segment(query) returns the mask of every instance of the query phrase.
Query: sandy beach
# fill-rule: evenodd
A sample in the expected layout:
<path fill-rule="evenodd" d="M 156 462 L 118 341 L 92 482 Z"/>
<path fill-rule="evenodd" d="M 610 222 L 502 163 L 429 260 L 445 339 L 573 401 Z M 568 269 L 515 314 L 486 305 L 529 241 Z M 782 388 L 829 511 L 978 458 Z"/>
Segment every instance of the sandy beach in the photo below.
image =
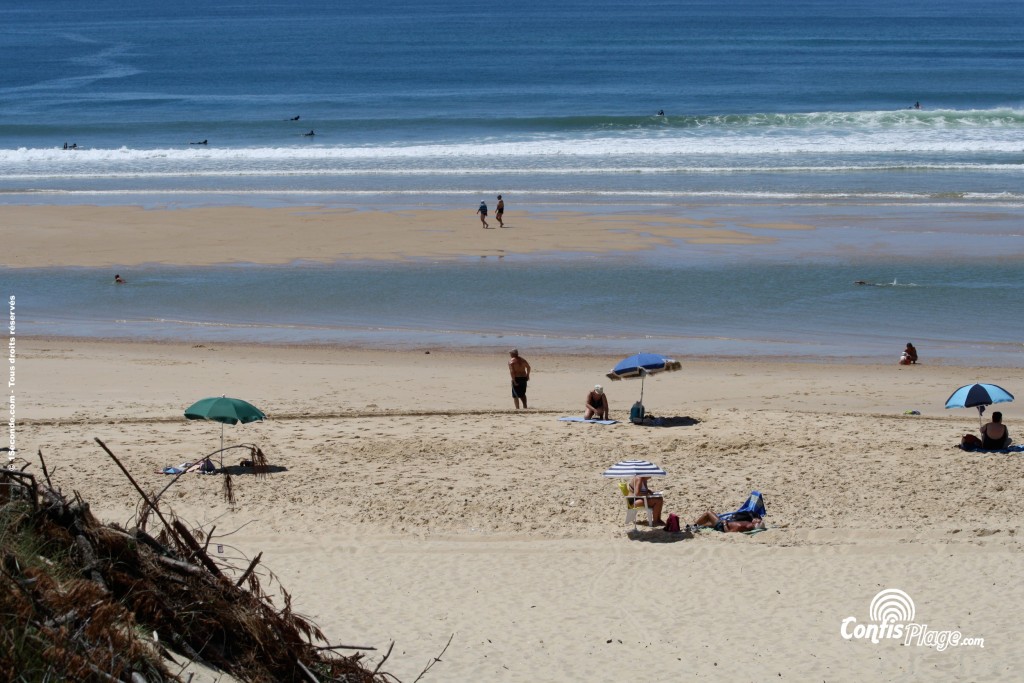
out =
<path fill-rule="evenodd" d="M 318 654 L 283 635 L 243 637 L 245 626 L 274 624 L 218 585 L 218 570 L 242 587 L 249 564 L 277 607 L 309 617 L 334 645 L 353 646 L 389 680 L 470 683 L 1021 681 L 1024 598 L 1024 222 L 1021 3 L 973 5 L 947 0 L 894 3 L 516 3 L 512 11 L 470 3 L 295 3 L 251 2 L 202 8 L 100 0 L 67 7 L 22 3 L 3 12 L 0 100 L 0 301 L 8 334 L 2 448 L 16 447 L 8 464 L 50 481 L 63 495 L 44 495 L 45 548 L 14 510 L 0 560 L 20 622 L 2 636 L 26 652 L 0 662 L 0 672 L 81 679 L 86 652 L 97 675 L 144 670 L 131 646 L 107 646 L 113 633 L 206 653 L 209 662 L 262 664 L 276 643 L 281 678 Z M 997 405 L 1016 444 L 1005 453 L 962 451 L 962 436 L 980 431 L 978 410 L 944 407 L 954 390 L 978 382 L 999 384 L 1017 398 Z M 685 530 L 627 522 L 627 498 L 605 469 L 638 457 L 665 469 L 652 483 Z M 94 530 L 77 497 L 101 520 L 161 534 L 140 500 L 151 494 L 207 547 L 168 554 L 145 535 Z M 734 511 L 756 489 L 767 504 L 766 528 L 750 534 L 688 528 L 704 513 Z M 242 398 L 266 412 L 267 420 L 234 426 L 183 417 L 190 404 L 217 395 Z M 642 351 L 674 356 L 682 369 L 639 381 L 606 378 L 617 361 Z M 528 410 L 514 408 L 507 367 L 512 346 L 532 364 Z M 576 422 L 595 383 L 604 385 L 615 424 Z M 95 598 L 103 565 L 115 596 L 138 607 L 135 625 Z M 223 440 L 234 448 L 214 457 L 219 473 L 164 474 L 215 452 Z M 194 562 L 213 574 L 200 592 L 175 590 Z M 189 683 L 235 683 L 199 663 L 179 676 Z M 628 410 L 641 396 L 651 421 L 631 425 Z M 193 627 L 187 645 L 170 627 L 172 614 Z M 270 462 L 267 477 L 245 462 L 260 449 Z M 920 364 L 897 364 L 908 343 L 919 349 Z"/>
<path fill-rule="evenodd" d="M 185 475 L 165 496 L 179 516 L 214 533 L 211 543 L 239 565 L 262 550 L 263 563 L 335 642 L 378 647 L 375 657 L 397 642 L 385 669 L 411 681 L 454 634 L 451 646 L 429 675 L 440 681 L 615 680 L 639 664 L 656 680 L 1013 680 L 1022 665 L 1017 633 L 1024 595 L 1019 501 L 1024 497 L 1022 455 L 965 453 L 954 447 L 962 434 L 979 427 L 975 410 L 944 410 L 945 397 L 963 383 L 989 380 L 1019 392 L 1024 369 L 685 360 L 681 372 L 647 380 L 644 403 L 673 426 L 645 427 L 623 424 L 640 384 L 603 378 L 617 357 L 537 356 L 522 350 L 534 367 L 529 411 L 513 411 L 504 352 L 388 352 L 305 346 L 164 344 L 17 338 L 17 444 L 36 472 L 40 449 L 63 489 L 79 491 L 102 518 L 129 524 L 139 496 L 93 440 L 101 437 L 148 490 L 167 483 L 159 468 L 191 460 L 218 447 L 219 425 L 182 419 L 183 408 L 202 396 L 225 394 L 245 398 L 268 412 L 269 421 L 226 428 L 228 443 L 256 442 L 278 471 L 262 481 L 244 473 L 233 477 L 237 503 L 223 503 L 219 476 Z M 665 468 L 666 509 L 688 522 L 704 511 L 734 509 L 753 488 L 765 495 L 770 530 L 753 536 L 706 531 L 677 535 L 625 525 L 625 505 L 614 484 L 599 473 L 618 459 L 647 458 Z M 918 623 L 985 643 L 944 649 L 890 640 L 843 639 L 842 620 L 868 623 L 871 599 L 885 588 L 898 588 L 913 598 Z M 557 417 L 581 414 L 585 393 L 595 382 L 607 386 L 615 426 L 561 422 Z M 1020 414 L 1013 403 L 1001 405 L 1012 435 L 1019 437 Z"/>
<path fill-rule="evenodd" d="M 763 245 L 775 242 L 779 231 L 808 230 L 813 226 L 795 223 L 751 223 L 740 226 L 713 219 L 691 219 L 668 215 L 624 213 L 604 214 L 564 211 L 509 211 L 503 230 L 492 216 L 486 231 L 472 211 L 436 210 L 381 211 L 308 207 L 291 208 L 215 207 L 147 210 L 136 206 L 14 206 L 3 206 L 0 242 L 5 244 L 0 267 L 88 266 L 126 266 L 155 263 L 202 265 L 233 263 L 285 264 L 294 261 L 331 262 L 348 259 L 451 258 L 470 255 L 499 256 L 508 254 L 628 252 L 679 242 L 692 244 Z"/>

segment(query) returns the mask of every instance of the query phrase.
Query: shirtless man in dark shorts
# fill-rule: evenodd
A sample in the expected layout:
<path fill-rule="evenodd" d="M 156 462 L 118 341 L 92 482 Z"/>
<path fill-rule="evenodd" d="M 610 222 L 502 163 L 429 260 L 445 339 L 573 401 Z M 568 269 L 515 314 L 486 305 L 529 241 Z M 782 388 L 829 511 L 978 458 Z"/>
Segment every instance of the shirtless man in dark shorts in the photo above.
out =
<path fill-rule="evenodd" d="M 528 381 L 530 377 L 531 367 L 529 363 L 519 355 L 518 349 L 513 349 L 509 352 L 510 358 L 508 365 L 511 378 L 512 390 L 512 394 L 516 409 L 520 409 L 520 400 L 524 409 L 528 408 L 526 394 Z"/>
<path fill-rule="evenodd" d="M 503 223 L 504 203 L 501 195 L 497 195 L 497 203 L 495 213 L 495 217 L 499 224 L 499 227 L 504 228 Z"/>

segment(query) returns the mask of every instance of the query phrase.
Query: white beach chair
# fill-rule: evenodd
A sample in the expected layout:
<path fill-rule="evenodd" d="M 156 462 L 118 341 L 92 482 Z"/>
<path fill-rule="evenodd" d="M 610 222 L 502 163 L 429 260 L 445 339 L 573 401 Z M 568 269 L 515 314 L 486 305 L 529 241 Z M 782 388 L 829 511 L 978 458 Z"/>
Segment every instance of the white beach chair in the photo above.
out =
<path fill-rule="evenodd" d="M 637 525 L 636 518 L 638 510 L 644 510 L 647 516 L 648 526 L 653 528 L 654 518 L 652 510 L 646 504 L 646 497 L 642 496 L 637 497 L 632 495 L 627 484 L 623 481 L 619 481 L 619 486 L 627 504 L 626 525 L 632 523 L 635 529 Z M 634 498 L 634 502 L 630 503 L 630 498 Z"/>

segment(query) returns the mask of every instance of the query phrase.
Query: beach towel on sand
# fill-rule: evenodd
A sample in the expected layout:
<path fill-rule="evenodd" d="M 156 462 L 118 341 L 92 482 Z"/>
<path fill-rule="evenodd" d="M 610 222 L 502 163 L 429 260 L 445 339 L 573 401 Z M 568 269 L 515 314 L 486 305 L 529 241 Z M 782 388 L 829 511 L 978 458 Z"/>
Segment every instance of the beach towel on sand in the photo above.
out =
<path fill-rule="evenodd" d="M 584 422 L 601 424 L 606 425 L 615 424 L 618 422 L 615 420 L 609 420 L 587 419 L 580 417 L 560 417 L 559 420 L 561 421 L 574 422 Z"/>
<path fill-rule="evenodd" d="M 762 494 L 755 490 L 750 495 L 746 501 L 736 511 L 720 514 L 719 518 L 724 521 L 734 520 L 738 518 L 747 518 L 758 517 L 763 519 L 767 514 L 766 508 L 764 504 Z"/>
<path fill-rule="evenodd" d="M 180 474 L 186 472 L 192 471 L 196 472 L 200 471 L 203 461 L 198 461 L 194 463 L 184 462 L 177 466 L 167 466 L 158 471 L 160 473 L 172 475 Z"/>
<path fill-rule="evenodd" d="M 1024 444 L 1013 444 L 1007 448 L 1003 449 L 997 449 L 991 450 L 978 447 L 968 447 L 958 443 L 957 447 L 964 451 L 984 453 L 998 453 L 1007 454 L 1011 453 L 1024 452 Z"/>

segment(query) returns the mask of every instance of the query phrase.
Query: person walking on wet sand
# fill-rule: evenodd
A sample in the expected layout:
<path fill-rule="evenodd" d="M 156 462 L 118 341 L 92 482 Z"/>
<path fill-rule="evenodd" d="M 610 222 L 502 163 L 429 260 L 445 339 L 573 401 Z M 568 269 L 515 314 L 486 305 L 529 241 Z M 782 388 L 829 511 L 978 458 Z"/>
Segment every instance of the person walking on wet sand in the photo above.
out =
<path fill-rule="evenodd" d="M 508 365 L 511 378 L 512 394 L 516 409 L 520 409 L 520 400 L 522 403 L 522 408 L 527 410 L 527 384 L 530 378 L 531 366 L 526 360 L 519 355 L 518 349 L 513 349 L 509 352 L 510 358 Z"/>
<path fill-rule="evenodd" d="M 487 218 L 488 209 L 485 201 L 482 201 L 478 209 L 477 213 L 480 217 L 481 222 L 484 229 L 489 228 L 486 218 Z"/>
<path fill-rule="evenodd" d="M 497 202 L 495 214 L 495 217 L 499 224 L 499 228 L 504 228 L 503 223 L 504 203 L 501 195 L 497 195 Z"/>

